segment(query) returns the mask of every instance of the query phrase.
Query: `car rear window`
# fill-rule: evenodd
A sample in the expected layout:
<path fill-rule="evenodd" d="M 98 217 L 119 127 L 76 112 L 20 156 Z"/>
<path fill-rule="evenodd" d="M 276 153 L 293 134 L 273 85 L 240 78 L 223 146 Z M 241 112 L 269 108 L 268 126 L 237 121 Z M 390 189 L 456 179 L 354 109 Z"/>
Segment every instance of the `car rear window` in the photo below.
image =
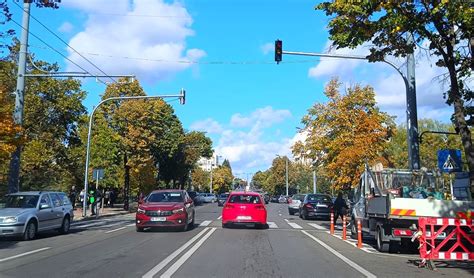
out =
<path fill-rule="evenodd" d="M 220 194 L 219 197 L 222 198 L 226 198 L 230 195 L 228 194 Z"/>
<path fill-rule="evenodd" d="M 240 195 L 231 195 L 228 202 L 233 203 L 254 204 L 261 204 L 261 200 L 260 200 L 259 196 L 255 195 L 239 194 Z"/>
<path fill-rule="evenodd" d="M 181 193 L 179 192 L 159 192 L 157 193 L 151 193 L 147 199 L 146 201 L 149 202 L 183 202 L 183 197 Z"/>
<path fill-rule="evenodd" d="M 326 202 L 331 202 L 332 204 L 331 198 L 329 196 L 323 195 L 308 195 L 308 201 L 313 202 L 317 202 L 321 201 Z"/>

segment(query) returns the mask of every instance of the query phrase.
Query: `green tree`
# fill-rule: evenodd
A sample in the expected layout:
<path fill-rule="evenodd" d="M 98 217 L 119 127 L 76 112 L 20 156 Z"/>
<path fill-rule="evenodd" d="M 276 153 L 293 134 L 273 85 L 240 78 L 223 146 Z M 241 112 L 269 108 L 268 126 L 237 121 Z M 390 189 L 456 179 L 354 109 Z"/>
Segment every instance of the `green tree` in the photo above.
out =
<path fill-rule="evenodd" d="M 326 104 L 316 104 L 308 110 L 308 114 L 303 117 L 302 122 L 308 132 L 308 136 L 303 144 L 294 144 L 293 153 L 299 156 L 307 156 L 326 169 L 324 173 L 336 189 L 347 189 L 357 184 L 365 162 L 380 161 L 386 163 L 382 154 L 386 148 L 387 142 L 391 135 L 391 131 L 394 127 L 393 120 L 385 113 L 379 111 L 375 101 L 375 93 L 371 87 L 361 87 L 357 85 L 348 89 L 343 96 L 339 91 L 340 84 L 337 79 L 332 79 L 324 91 L 329 100 Z"/>
<path fill-rule="evenodd" d="M 192 170 L 191 174 L 191 178 L 192 182 L 191 183 L 194 188 L 194 190 L 201 191 L 207 191 L 209 190 L 210 178 L 210 173 L 204 170 L 201 167 L 197 166 Z"/>
<path fill-rule="evenodd" d="M 473 93 L 466 83 L 471 76 L 474 68 L 474 61 L 472 55 L 474 48 L 473 40 L 474 10 L 468 2 L 437 0 L 427 1 L 373 1 L 359 2 L 343 1 L 323 2 L 315 8 L 324 11 L 331 19 L 328 24 L 331 39 L 337 48 L 346 47 L 353 48 L 370 41 L 371 47 L 368 59 L 372 62 L 384 60 L 388 54 L 403 57 L 410 53 L 413 53 L 418 44 L 428 40 L 430 56 L 439 58 L 435 65 L 446 69 L 450 87 L 446 94 L 447 103 L 454 106 L 454 113 L 452 119 L 461 136 L 464 152 L 469 166 L 471 185 L 471 192 L 474 192 L 474 149 L 472 145 L 471 132 L 466 119 L 466 113 L 474 110 L 465 108 L 465 103 L 470 103 Z M 415 42 L 411 43 L 406 38 L 412 34 Z"/>
<path fill-rule="evenodd" d="M 232 188 L 233 176 L 230 168 L 222 166 L 221 166 L 214 170 L 213 171 L 213 191 L 218 193 L 227 192 L 231 190 Z"/>

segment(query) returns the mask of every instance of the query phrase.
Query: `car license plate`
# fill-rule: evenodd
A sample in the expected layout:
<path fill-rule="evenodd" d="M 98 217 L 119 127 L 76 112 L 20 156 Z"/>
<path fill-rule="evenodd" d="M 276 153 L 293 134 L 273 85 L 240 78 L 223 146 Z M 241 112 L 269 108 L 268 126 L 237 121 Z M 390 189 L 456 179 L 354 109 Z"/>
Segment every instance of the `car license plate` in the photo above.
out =
<path fill-rule="evenodd" d="M 317 207 L 328 208 L 328 205 L 322 204 L 317 204 Z"/>
<path fill-rule="evenodd" d="M 151 221 L 162 222 L 166 221 L 166 217 L 153 217 L 152 216 Z"/>
<path fill-rule="evenodd" d="M 237 220 L 251 220 L 251 217 L 249 216 L 237 216 Z"/>

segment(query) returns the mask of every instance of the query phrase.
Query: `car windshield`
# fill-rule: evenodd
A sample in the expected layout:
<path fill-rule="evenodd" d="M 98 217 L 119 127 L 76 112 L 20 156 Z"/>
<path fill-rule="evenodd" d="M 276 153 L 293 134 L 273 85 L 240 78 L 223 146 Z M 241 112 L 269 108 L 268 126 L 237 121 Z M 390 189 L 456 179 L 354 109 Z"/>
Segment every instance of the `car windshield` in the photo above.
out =
<path fill-rule="evenodd" d="M 229 200 L 230 203 L 235 203 L 252 204 L 260 204 L 261 202 L 259 197 L 255 195 L 251 195 L 243 194 L 241 195 L 232 195 Z"/>
<path fill-rule="evenodd" d="M 183 197 L 181 193 L 179 192 L 159 192 L 155 193 L 151 193 L 147 199 L 147 202 L 183 202 Z"/>
<path fill-rule="evenodd" d="M 36 208 L 39 199 L 39 195 L 11 195 L 6 197 L 5 208 Z"/>
<path fill-rule="evenodd" d="M 221 194 L 220 193 L 219 198 L 226 198 L 230 195 L 228 194 Z"/>
<path fill-rule="evenodd" d="M 330 197 L 326 195 L 308 195 L 308 201 L 311 202 L 321 202 L 319 201 L 326 202 L 332 202 Z"/>

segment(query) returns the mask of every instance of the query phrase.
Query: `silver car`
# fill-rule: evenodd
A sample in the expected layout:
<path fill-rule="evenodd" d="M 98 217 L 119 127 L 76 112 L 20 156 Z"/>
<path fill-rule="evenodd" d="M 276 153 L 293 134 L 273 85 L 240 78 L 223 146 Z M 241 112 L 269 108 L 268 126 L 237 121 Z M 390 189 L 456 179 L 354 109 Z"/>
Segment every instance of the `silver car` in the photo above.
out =
<path fill-rule="evenodd" d="M 50 230 L 56 230 L 64 234 L 69 232 L 70 224 L 74 216 L 72 204 L 64 192 L 53 192 L 35 191 L 33 192 L 20 192 L 6 195 L 4 200 L 0 204 L 0 236 L 20 236 L 25 240 L 30 240 L 34 238 L 38 232 Z"/>

